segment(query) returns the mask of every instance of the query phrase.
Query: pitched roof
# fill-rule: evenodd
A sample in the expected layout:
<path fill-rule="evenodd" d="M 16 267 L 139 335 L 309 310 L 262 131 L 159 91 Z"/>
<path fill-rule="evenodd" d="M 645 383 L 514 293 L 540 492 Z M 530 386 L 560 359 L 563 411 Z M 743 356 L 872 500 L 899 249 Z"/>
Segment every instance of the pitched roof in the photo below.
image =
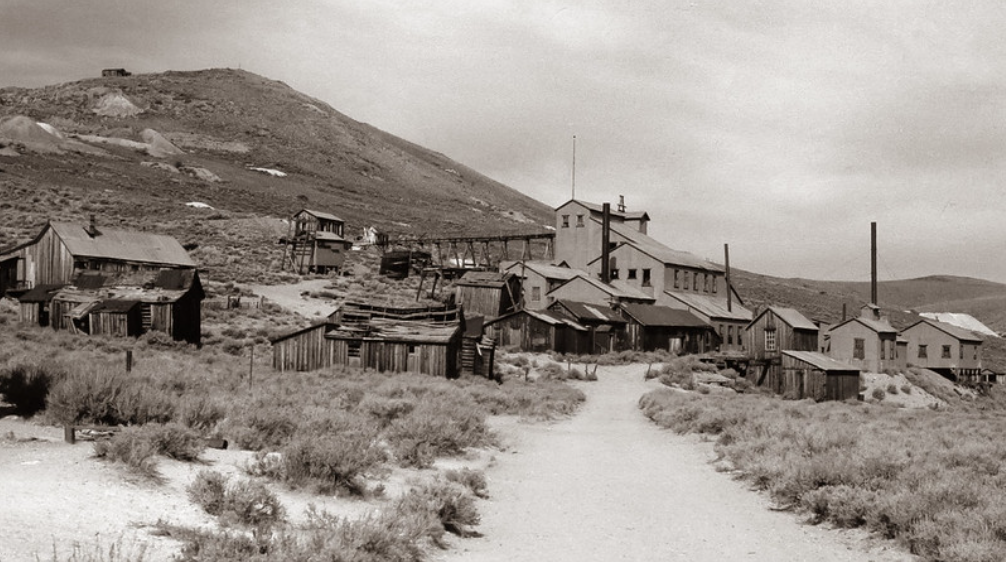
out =
<path fill-rule="evenodd" d="M 606 284 L 585 274 L 579 274 L 552 290 L 548 294 L 554 293 L 569 284 L 578 280 L 582 280 L 614 298 L 621 299 L 643 300 L 653 302 L 654 298 L 633 287 L 616 282 Z"/>
<path fill-rule="evenodd" d="M 500 287 L 504 286 L 515 274 L 508 272 L 478 271 L 467 271 L 456 283 L 456 285 L 481 286 Z"/>
<path fill-rule="evenodd" d="M 91 310 L 92 313 L 104 312 L 115 313 L 124 313 L 128 312 L 140 304 L 140 301 L 134 300 L 108 299 L 101 302 L 93 308 Z"/>
<path fill-rule="evenodd" d="M 339 222 L 344 222 L 343 219 L 329 213 L 321 212 L 308 209 L 303 209 L 294 215 L 294 216 L 304 213 L 308 214 L 320 219 Z"/>
<path fill-rule="evenodd" d="M 317 231 L 315 234 L 316 239 L 320 240 L 333 241 L 346 242 L 345 238 L 335 233 L 326 231 Z"/>
<path fill-rule="evenodd" d="M 689 311 L 657 305 L 626 304 L 621 306 L 625 313 L 642 325 L 658 327 L 692 327 L 709 328 L 709 324 Z"/>
<path fill-rule="evenodd" d="M 599 321 L 622 324 L 626 322 L 617 312 L 606 307 L 588 303 L 563 299 L 559 299 L 551 306 L 560 306 L 568 311 L 580 321 Z"/>
<path fill-rule="evenodd" d="M 540 263 L 541 262 L 524 262 L 523 265 L 518 261 L 504 269 L 518 275 L 522 267 L 535 272 L 547 279 L 569 280 L 578 275 L 582 275 L 584 272 L 572 268 Z"/>
<path fill-rule="evenodd" d="M 527 310 L 522 311 L 526 314 L 540 320 L 553 325 L 567 325 L 579 331 L 587 331 L 586 327 L 580 324 L 575 321 L 555 312 L 547 310 Z"/>
<path fill-rule="evenodd" d="M 616 207 L 609 210 L 610 215 L 625 220 L 650 220 L 649 216 L 645 211 L 627 212 L 618 211 Z M 585 207 L 593 213 L 603 214 L 603 204 L 598 204 L 576 199 L 572 199 L 557 207 L 557 209 L 562 207 L 572 202 L 575 202 Z"/>
<path fill-rule="evenodd" d="M 28 302 L 47 302 L 51 301 L 53 297 L 64 285 L 60 284 L 39 284 L 34 287 L 25 293 L 18 297 L 18 301 L 23 303 Z"/>
<path fill-rule="evenodd" d="M 195 263 L 177 240 L 170 236 L 109 228 L 98 227 L 98 234 L 92 237 L 84 226 L 72 223 L 50 222 L 49 226 L 53 229 L 66 246 L 70 254 L 76 257 L 86 257 L 190 267 L 195 267 Z"/>
<path fill-rule="evenodd" d="M 984 342 L 982 338 L 973 332 L 947 323 L 941 322 L 927 318 L 923 318 L 901 331 L 906 332 L 919 324 L 924 323 L 928 324 L 959 340 L 979 343 Z"/>
<path fill-rule="evenodd" d="M 853 322 L 858 322 L 873 331 L 879 334 L 886 333 L 892 333 L 896 334 L 897 330 L 892 327 L 888 322 L 860 317 L 855 317 L 840 323 L 830 328 L 829 332 L 833 331 L 837 329 Z"/>
<path fill-rule="evenodd" d="M 371 341 L 389 341 L 398 342 L 446 344 L 461 332 L 461 322 L 444 323 L 440 322 L 406 321 L 383 318 L 373 318 L 363 324 L 343 325 L 326 333 L 325 337 L 331 339 L 359 339 Z"/>
<path fill-rule="evenodd" d="M 728 310 L 726 297 L 714 297 L 695 293 L 676 291 L 665 291 L 665 294 L 677 300 L 692 309 L 707 317 L 712 318 L 734 320 L 749 322 L 754 318 L 752 312 L 735 302 L 731 306 L 731 310 Z"/>
<path fill-rule="evenodd" d="M 672 249 L 645 234 L 639 232 L 632 227 L 617 223 L 611 223 L 611 231 L 625 239 L 629 245 L 667 265 L 675 265 L 715 272 L 725 272 L 724 267 L 687 252 Z"/>
<path fill-rule="evenodd" d="M 920 316 L 949 324 L 984 335 L 998 337 L 998 334 L 973 316 L 965 313 L 929 312 L 921 312 Z"/>
<path fill-rule="evenodd" d="M 760 313 L 755 319 L 755 321 L 763 315 L 771 311 L 782 320 L 795 329 L 810 330 L 817 331 L 819 328 L 812 321 L 808 319 L 796 309 L 786 307 L 770 306 Z"/>
<path fill-rule="evenodd" d="M 861 369 L 836 360 L 819 352 L 782 350 L 781 353 L 795 358 L 805 362 L 819 369 L 827 371 L 860 371 Z"/>

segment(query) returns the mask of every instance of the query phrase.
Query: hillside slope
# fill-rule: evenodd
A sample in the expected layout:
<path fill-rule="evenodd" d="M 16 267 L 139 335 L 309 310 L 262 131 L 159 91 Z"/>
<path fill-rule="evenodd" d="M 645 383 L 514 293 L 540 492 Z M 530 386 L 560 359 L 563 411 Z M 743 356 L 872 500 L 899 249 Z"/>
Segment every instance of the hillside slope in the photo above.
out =
<path fill-rule="evenodd" d="M 236 279 L 275 269 L 281 251 L 273 246 L 282 226 L 266 218 L 285 218 L 303 207 L 332 212 L 345 219 L 351 237 L 368 225 L 390 233 L 473 235 L 540 231 L 553 220 L 549 207 L 439 154 L 347 117 L 325 103 L 290 89 L 287 85 L 239 70 L 218 69 L 92 79 L 34 89 L 10 88 L 0 89 L 0 122 L 22 114 L 67 138 L 46 143 L 38 129 L 29 133 L 0 125 L 0 209 L 5 219 L 0 226 L 0 248 L 31 237 L 47 219 L 82 220 L 95 213 L 99 222 L 169 232 L 185 243 L 198 245 L 197 260 L 226 277 Z M 143 149 L 150 128 L 184 153 L 165 154 Z M 215 208 L 209 211 L 185 207 L 186 202 L 202 202 Z"/>

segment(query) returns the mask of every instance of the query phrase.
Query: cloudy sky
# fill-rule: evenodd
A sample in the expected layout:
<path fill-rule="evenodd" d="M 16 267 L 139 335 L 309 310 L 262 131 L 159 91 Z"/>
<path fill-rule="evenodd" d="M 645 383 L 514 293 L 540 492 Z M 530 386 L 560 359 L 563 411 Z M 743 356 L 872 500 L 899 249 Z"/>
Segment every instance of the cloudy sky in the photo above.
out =
<path fill-rule="evenodd" d="M 87 0 L 4 0 L 0 8 L 0 86 L 37 86 L 94 76 L 101 68 L 123 66 L 136 73 L 237 66 L 287 83 L 350 116 L 443 153 L 554 207 L 571 198 L 572 138 L 576 136 L 576 197 L 600 203 L 624 195 L 629 209 L 649 211 L 652 235 L 670 246 L 720 261 L 727 242 L 733 266 L 782 277 L 869 280 L 869 222 L 878 221 L 881 280 L 954 273 L 1006 282 L 1006 210 L 1001 183 L 1006 176 L 1006 3 L 999 1 L 760 1 L 420 0 L 298 0 L 294 2 L 251 0 Z"/>

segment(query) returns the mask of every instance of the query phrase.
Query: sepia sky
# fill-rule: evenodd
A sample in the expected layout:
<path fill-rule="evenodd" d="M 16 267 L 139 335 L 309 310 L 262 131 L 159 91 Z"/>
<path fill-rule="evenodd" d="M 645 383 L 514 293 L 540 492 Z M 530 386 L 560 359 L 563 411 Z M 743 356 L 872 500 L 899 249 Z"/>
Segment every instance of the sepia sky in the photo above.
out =
<path fill-rule="evenodd" d="M 555 207 L 571 197 L 572 136 L 576 134 L 576 196 L 599 203 L 625 197 L 629 210 L 647 210 L 652 218 L 650 234 L 672 247 L 719 261 L 728 242 L 733 266 L 775 276 L 868 281 L 870 221 L 878 221 L 881 280 L 953 273 L 1006 282 L 1006 159 L 1006 3 L 998 1 L 851 0 L 831 3 L 807 1 L 529 0 L 360 1 L 162 0 L 4 0 L 0 8 L 0 86 L 38 86 L 96 76 L 102 67 L 124 67 L 136 73 L 238 67 L 281 81 L 327 102 L 349 116 L 435 150 Z"/>

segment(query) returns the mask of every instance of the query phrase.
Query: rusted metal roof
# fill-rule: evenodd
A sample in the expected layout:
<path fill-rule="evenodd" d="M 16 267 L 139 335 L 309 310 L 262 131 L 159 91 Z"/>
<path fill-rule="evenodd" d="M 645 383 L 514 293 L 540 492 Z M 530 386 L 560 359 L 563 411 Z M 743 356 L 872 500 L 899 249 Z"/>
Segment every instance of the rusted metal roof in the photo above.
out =
<path fill-rule="evenodd" d="M 860 372 L 859 368 L 836 360 L 828 356 L 818 352 L 782 350 L 781 353 L 792 357 L 809 364 L 816 368 L 826 371 L 853 371 Z"/>
<path fill-rule="evenodd" d="M 97 228 L 97 234 L 92 236 L 84 226 L 72 223 L 50 222 L 49 226 L 53 229 L 66 246 L 70 254 L 76 257 L 85 257 L 189 267 L 195 267 L 195 263 L 177 240 L 170 236 L 100 227 Z"/>
<path fill-rule="evenodd" d="M 753 314 L 747 309 L 735 302 L 731 305 L 731 310 L 728 310 L 726 297 L 714 297 L 681 291 L 664 291 L 667 295 L 672 297 L 690 308 L 707 317 L 751 322 Z"/>
<path fill-rule="evenodd" d="M 689 311 L 658 305 L 626 304 L 621 306 L 627 315 L 643 326 L 662 327 L 685 327 L 708 328 L 709 324 Z"/>

